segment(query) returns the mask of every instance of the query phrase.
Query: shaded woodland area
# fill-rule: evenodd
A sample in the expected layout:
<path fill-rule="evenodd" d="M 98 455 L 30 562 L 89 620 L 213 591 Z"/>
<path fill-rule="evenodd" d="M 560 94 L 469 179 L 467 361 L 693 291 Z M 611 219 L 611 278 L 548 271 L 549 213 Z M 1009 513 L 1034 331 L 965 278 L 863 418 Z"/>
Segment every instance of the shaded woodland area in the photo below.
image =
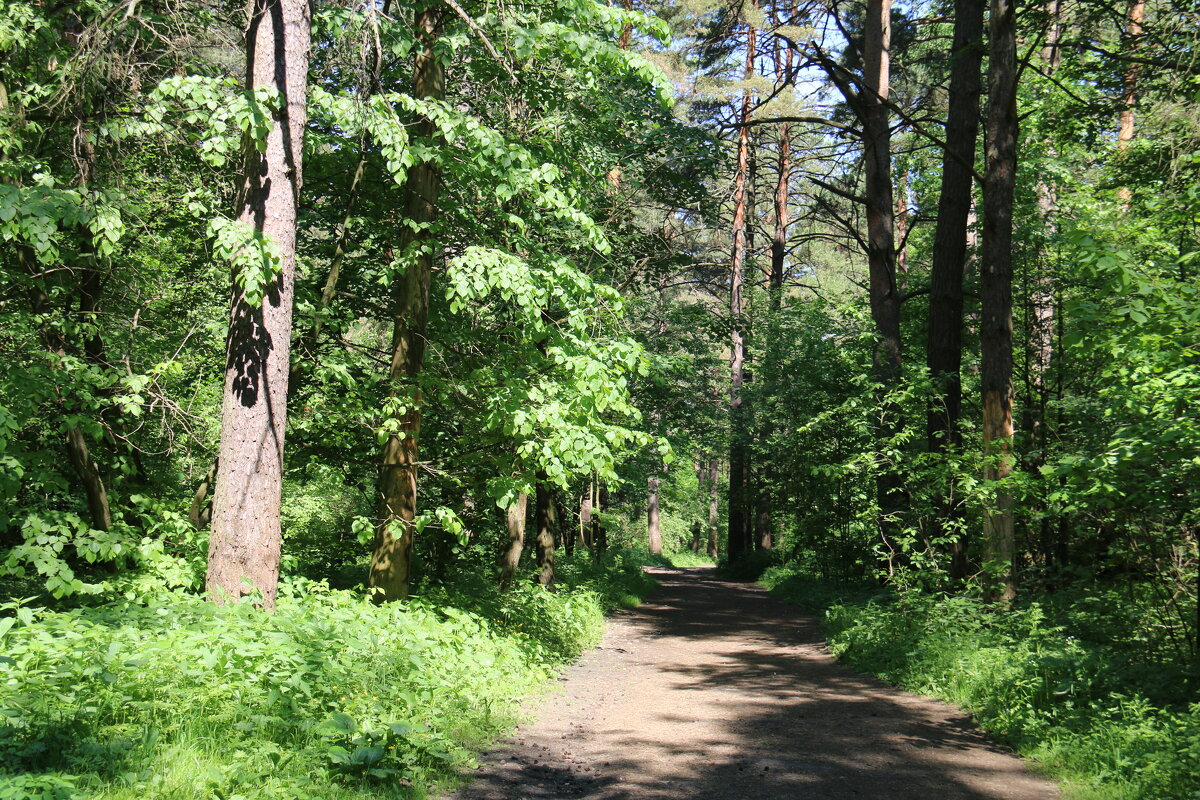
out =
<path fill-rule="evenodd" d="M 651 592 L 642 563 L 711 564 L 823 614 L 832 648 L 863 670 L 952 700 L 1089 797 L 1191 797 L 1200 787 L 1200 59 L 1200 7 L 1183 0 L 962 0 L 893 5 L 892 0 L 299 0 L 4 2 L 0 25 L 0 668 L 0 797 L 420 797 L 511 723 L 514 701 L 598 640 L 605 612 Z"/>

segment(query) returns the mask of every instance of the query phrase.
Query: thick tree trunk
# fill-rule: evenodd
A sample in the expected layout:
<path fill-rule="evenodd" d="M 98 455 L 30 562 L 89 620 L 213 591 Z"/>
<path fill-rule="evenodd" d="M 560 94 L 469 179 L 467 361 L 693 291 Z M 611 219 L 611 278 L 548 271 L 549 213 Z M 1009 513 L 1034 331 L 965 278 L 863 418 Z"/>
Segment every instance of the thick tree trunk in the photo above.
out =
<path fill-rule="evenodd" d="M 270 282 L 263 301 L 251 304 L 235 283 L 227 345 L 218 474 L 214 493 L 206 591 L 219 603 L 257 590 L 266 609 L 274 607 L 281 549 L 280 508 L 296 245 L 297 209 L 302 177 L 302 140 L 306 121 L 307 75 L 310 41 L 310 4 L 304 0 L 252 0 L 247 40 L 247 86 L 272 88 L 282 98 L 263 152 L 251 143 L 245 145 L 243 183 L 239 193 L 239 220 L 275 242 L 281 257 L 281 272 Z"/>
<path fill-rule="evenodd" d="M 927 364 L 931 378 L 942 399 L 931 401 L 927 417 L 928 449 L 933 453 L 957 450 L 963 442 L 959 425 L 962 400 L 961 378 L 963 311 L 963 283 L 968 251 L 968 240 L 980 98 L 984 0 L 956 0 L 945 151 L 931 266 Z M 963 534 L 952 545 L 951 576 L 961 581 L 968 575 L 967 537 Z M 958 513 L 954 499 L 944 492 L 938 503 L 937 534 L 943 534 L 957 522 Z"/>
<path fill-rule="evenodd" d="M 690 550 L 694 553 L 698 554 L 700 552 L 702 545 L 702 532 L 703 526 L 699 521 L 693 522 L 692 531 L 692 540 L 690 546 Z"/>
<path fill-rule="evenodd" d="M 400 236 L 402 257 L 407 263 L 403 276 L 395 281 L 393 296 L 394 321 L 390 372 L 393 391 L 390 407 L 390 422 L 395 426 L 384 447 L 380 472 L 380 497 L 374 550 L 370 564 L 369 583 L 378 602 L 408 597 L 417 499 L 418 446 L 420 433 L 422 396 L 419 382 L 424 363 L 429 305 L 429 288 L 436 244 L 430 240 L 430 227 L 436 220 L 441 179 L 437 163 L 431 159 L 410 166 L 406 184 L 405 222 Z M 417 54 L 414 67 L 414 96 L 424 99 L 443 100 L 445 93 L 445 73 L 436 45 L 441 33 L 442 9 L 436 5 L 419 6 L 415 19 L 416 34 L 423 47 Z M 421 118 L 416 127 L 416 136 L 427 139 L 437 134 L 433 121 Z"/>
<path fill-rule="evenodd" d="M 896 277 L 893 186 L 891 177 L 890 122 L 887 105 L 890 83 L 891 0 L 867 0 L 863 52 L 865 89 L 860 95 L 863 136 L 870 308 L 879 340 L 873 354 L 876 378 L 887 393 L 897 385 L 901 376 L 900 296 Z M 881 454 L 900 426 L 898 406 L 886 403 L 876 431 L 879 441 L 878 470 L 876 486 L 880 514 L 879 525 L 886 546 L 894 554 L 893 537 L 898 528 L 898 517 L 904 506 L 903 483 L 897 469 Z"/>
<path fill-rule="evenodd" d="M 502 590 L 509 587 L 518 568 L 524 548 L 528 493 L 522 493 L 517 496 L 515 502 L 506 509 L 506 527 L 508 535 L 508 541 L 500 560 L 500 585 Z"/>
<path fill-rule="evenodd" d="M 1012 215 L 1015 183 L 1018 124 L 1016 109 L 1017 63 L 1014 0 L 991 0 L 989 84 L 986 145 L 987 165 L 984 188 L 984 210 L 981 270 L 981 321 L 983 417 L 983 433 L 987 463 L 985 481 L 992 483 L 1006 479 L 1013 469 L 1012 357 Z M 1011 494 L 1001 489 L 985 514 L 985 540 L 990 573 L 988 595 L 993 599 L 1008 602 L 1015 596 L 1014 556 L 1015 549 Z"/>
<path fill-rule="evenodd" d="M 580 523 L 578 537 L 578 544 L 590 550 L 594 547 L 593 536 L 593 511 L 596 489 L 594 477 L 591 477 L 583 492 L 580 507 Z"/>
<path fill-rule="evenodd" d="M 751 546 L 746 492 L 748 449 L 746 440 L 748 435 L 742 392 L 745 376 L 744 308 L 743 290 L 745 264 L 748 248 L 748 203 L 750 163 L 749 121 L 752 103 L 752 93 L 748 88 L 743 95 L 737 151 L 737 163 L 733 201 L 732 242 L 730 292 L 731 340 L 730 357 L 731 372 L 730 389 L 731 443 L 729 461 L 729 516 L 727 556 L 733 561 Z M 746 79 L 753 76 L 757 30 L 749 24 L 745 66 Z"/>
<path fill-rule="evenodd" d="M 539 475 L 536 487 L 535 502 L 535 521 L 536 529 L 535 552 L 538 569 L 536 581 L 539 585 L 551 586 L 555 580 L 554 565 L 556 542 L 556 532 L 559 528 L 556 504 L 554 500 L 554 491 L 545 481 L 544 475 Z"/>

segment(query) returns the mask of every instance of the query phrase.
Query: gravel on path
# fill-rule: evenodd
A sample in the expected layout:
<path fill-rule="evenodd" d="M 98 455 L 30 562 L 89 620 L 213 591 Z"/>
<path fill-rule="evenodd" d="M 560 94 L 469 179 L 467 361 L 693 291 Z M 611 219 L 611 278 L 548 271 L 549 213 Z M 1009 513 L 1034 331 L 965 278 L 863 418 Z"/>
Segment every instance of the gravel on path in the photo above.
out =
<path fill-rule="evenodd" d="M 756 585 L 721 580 L 709 569 L 651 568 L 662 588 L 638 609 L 611 617 L 601 646 L 586 655 L 561 678 L 562 690 L 537 699 L 528 709 L 533 719 L 484 757 L 471 782 L 446 800 L 521 800 L 539 798 L 594 798 L 598 800 L 656 800 L 668 798 L 704 798 L 708 800 L 803 800 L 827 798 L 926 800 L 1045 800 L 1060 796 L 1052 781 L 1032 775 L 1021 760 L 983 735 L 962 711 L 938 701 L 906 693 L 839 665 L 826 650 L 817 619 L 774 599 Z"/>

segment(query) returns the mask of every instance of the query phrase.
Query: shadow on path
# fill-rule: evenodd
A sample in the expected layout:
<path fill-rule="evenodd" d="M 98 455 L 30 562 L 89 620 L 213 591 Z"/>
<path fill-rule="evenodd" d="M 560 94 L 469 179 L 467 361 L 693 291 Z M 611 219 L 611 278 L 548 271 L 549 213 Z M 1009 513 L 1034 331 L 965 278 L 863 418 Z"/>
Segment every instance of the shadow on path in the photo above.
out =
<path fill-rule="evenodd" d="M 838 665 L 825 650 L 817 620 L 771 598 L 758 586 L 719 580 L 710 569 L 652 569 L 663 588 L 641 608 L 613 617 L 601 647 L 587 654 L 563 679 L 563 692 L 542 700 L 532 711 L 537 718 L 486 757 L 472 784 L 451 796 L 457 800 L 517 800 L 523 798 L 596 798 L 606 800 L 686 798 L 769 800 L 799 798 L 902 798 L 944 800 L 1038 800 L 1059 796 L 1053 784 L 1028 773 L 1022 761 L 988 740 L 962 712 L 939 702 L 904 693 Z"/>

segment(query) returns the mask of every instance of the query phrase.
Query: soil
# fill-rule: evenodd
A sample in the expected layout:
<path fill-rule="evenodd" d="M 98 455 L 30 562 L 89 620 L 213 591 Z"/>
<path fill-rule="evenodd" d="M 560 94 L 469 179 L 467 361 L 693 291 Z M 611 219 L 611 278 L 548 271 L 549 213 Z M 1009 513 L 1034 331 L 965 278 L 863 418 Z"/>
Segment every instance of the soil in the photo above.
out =
<path fill-rule="evenodd" d="M 561 678 L 562 689 L 531 702 L 532 720 L 485 757 L 470 783 L 447 800 L 520 800 L 536 798 L 771 800 L 822 798 L 875 798 L 925 800 L 1041 800 L 1060 796 L 1053 783 L 1030 773 L 1024 762 L 983 735 L 962 711 L 937 701 L 903 692 L 837 664 L 825 648 L 817 620 L 774 599 L 756 585 L 719 580 L 710 569 L 651 569 L 662 588 L 638 609 L 611 618 L 601 647 L 588 653 Z"/>

